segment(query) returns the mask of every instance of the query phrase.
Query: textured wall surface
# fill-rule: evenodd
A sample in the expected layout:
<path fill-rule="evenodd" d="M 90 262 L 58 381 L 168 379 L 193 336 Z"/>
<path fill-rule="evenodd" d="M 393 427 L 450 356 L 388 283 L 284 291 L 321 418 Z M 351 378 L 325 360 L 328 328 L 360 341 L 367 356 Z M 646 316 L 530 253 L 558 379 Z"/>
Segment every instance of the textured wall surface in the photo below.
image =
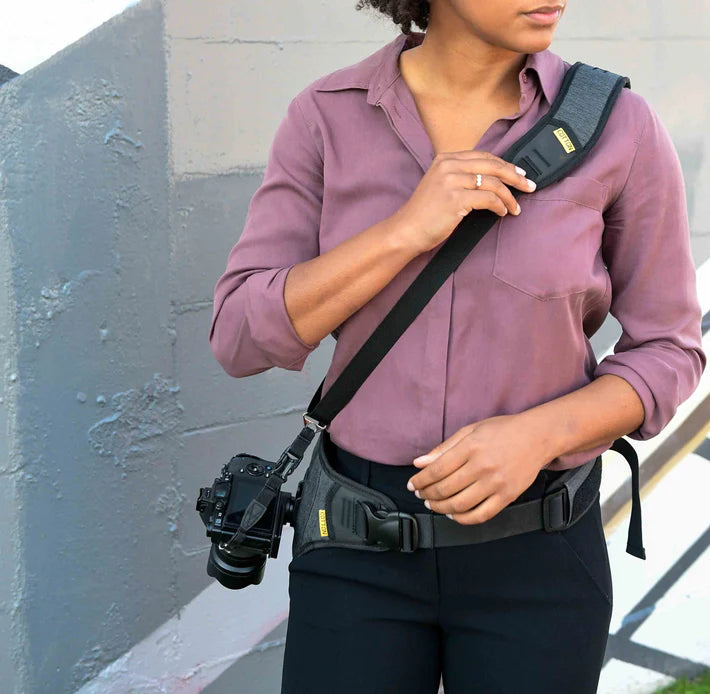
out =
<path fill-rule="evenodd" d="M 9 616 L 19 692 L 71 692 L 122 653 L 178 607 L 175 579 L 174 517 L 180 497 L 174 473 L 183 408 L 173 366 L 174 318 L 171 309 L 171 242 L 168 217 L 167 143 L 165 119 L 165 67 L 161 7 L 153 1 L 134 8 L 0 89 L 0 177 L 2 188 L 0 235 L 3 251 L 3 318 L 0 328 L 7 351 L 2 376 L 8 471 L 1 484 L 17 514 L 10 538 L 15 545 L 13 590 L 2 601 L 15 607 Z M 4 551 L 1 571 L 8 571 Z"/>
<path fill-rule="evenodd" d="M 280 557 L 267 563 L 268 584 L 239 591 L 217 590 L 205 571 L 209 542 L 194 507 L 198 488 L 211 482 L 221 466 L 238 449 L 275 457 L 299 430 L 301 414 L 325 372 L 335 342 L 325 339 L 300 372 L 274 370 L 239 380 L 228 377 L 213 358 L 207 342 L 213 287 L 242 228 L 250 197 L 258 187 L 273 133 L 290 99 L 311 80 L 368 55 L 395 36 L 398 28 L 370 12 L 355 12 L 355 0 L 263 3 L 252 0 L 144 0 L 30 71 L 0 86 L 0 528 L 0 679 L 7 694 L 196 692 L 258 694 L 279 690 L 291 534 L 285 528 Z M 696 263 L 710 255 L 706 116 L 710 91 L 701 67 L 708 64 L 710 0 L 683 3 L 682 9 L 656 0 L 590 4 L 572 0 L 552 48 L 570 62 L 582 60 L 631 76 L 632 86 L 657 108 L 672 134 L 684 165 Z M 592 341 L 601 352 L 617 336 L 612 318 Z M 292 492 L 305 470 L 307 459 L 284 489 Z M 190 621 L 190 605 L 199 605 L 205 617 Z M 205 643 L 207 655 L 189 659 Z"/>

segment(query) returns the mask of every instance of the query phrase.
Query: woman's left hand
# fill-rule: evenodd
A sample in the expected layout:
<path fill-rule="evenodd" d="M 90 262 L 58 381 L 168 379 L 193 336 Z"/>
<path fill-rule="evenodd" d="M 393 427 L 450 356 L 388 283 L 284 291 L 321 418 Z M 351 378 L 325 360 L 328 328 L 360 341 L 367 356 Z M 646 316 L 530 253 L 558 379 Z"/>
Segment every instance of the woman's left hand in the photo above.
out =
<path fill-rule="evenodd" d="M 411 491 L 418 490 L 420 498 L 427 500 L 430 510 L 447 515 L 461 524 L 474 524 L 487 521 L 515 499 L 533 483 L 541 469 L 555 457 L 539 423 L 520 414 L 496 416 L 465 426 L 425 455 L 414 459 L 413 464 L 424 469 L 411 477 L 408 486 Z"/>

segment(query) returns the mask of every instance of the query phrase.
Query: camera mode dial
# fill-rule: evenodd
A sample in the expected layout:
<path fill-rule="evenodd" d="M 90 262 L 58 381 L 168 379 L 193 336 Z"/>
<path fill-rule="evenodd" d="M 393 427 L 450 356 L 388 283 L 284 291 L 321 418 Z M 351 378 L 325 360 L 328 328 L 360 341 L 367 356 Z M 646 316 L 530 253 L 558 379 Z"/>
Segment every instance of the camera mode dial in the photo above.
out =
<path fill-rule="evenodd" d="M 260 476 L 264 474 L 264 467 L 260 464 L 251 462 L 246 466 L 246 470 L 250 475 L 255 476 Z"/>

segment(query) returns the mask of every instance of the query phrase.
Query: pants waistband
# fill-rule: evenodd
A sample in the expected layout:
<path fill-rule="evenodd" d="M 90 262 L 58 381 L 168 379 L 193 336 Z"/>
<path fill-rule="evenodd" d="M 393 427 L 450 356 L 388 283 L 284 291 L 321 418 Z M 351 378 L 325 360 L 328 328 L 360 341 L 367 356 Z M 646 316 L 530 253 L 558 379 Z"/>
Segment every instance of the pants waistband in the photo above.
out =
<path fill-rule="evenodd" d="M 428 512 L 421 499 L 417 498 L 406 486 L 408 480 L 422 469 L 414 465 L 389 465 L 370 460 L 357 455 L 335 444 L 325 430 L 320 435 L 324 437 L 323 449 L 331 465 L 340 473 L 364 485 L 388 495 L 399 505 L 404 502 L 409 508 L 400 508 L 407 512 Z M 532 484 L 525 490 L 512 503 L 520 502 L 542 497 L 548 484 L 565 471 L 540 470 Z"/>

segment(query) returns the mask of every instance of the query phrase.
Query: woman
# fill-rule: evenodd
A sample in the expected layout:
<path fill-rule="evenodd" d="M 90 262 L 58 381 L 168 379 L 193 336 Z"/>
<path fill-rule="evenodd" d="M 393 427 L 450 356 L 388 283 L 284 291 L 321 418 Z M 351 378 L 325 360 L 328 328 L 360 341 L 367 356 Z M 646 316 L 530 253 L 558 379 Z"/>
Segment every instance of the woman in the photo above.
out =
<path fill-rule="evenodd" d="M 624 89 L 595 148 L 572 174 L 540 190 L 500 156 L 548 110 L 570 65 L 548 49 L 565 5 L 536 7 L 534 0 L 360 0 L 391 17 L 403 33 L 365 59 L 316 79 L 292 99 L 275 135 L 262 183 L 251 199 L 244 229 L 216 286 L 210 344 L 226 373 L 242 378 L 277 366 L 297 371 L 329 332 L 337 340 L 323 393 L 467 213 L 488 208 L 501 218 L 436 294 L 322 436 L 335 469 L 392 497 L 402 511 L 446 514 L 461 524 L 485 523 L 507 505 L 538 497 L 561 472 L 597 457 L 620 435 L 643 440 L 658 434 L 697 385 L 705 365 L 681 167 L 667 131 L 642 96 Z M 535 531 L 482 543 L 401 553 L 328 548 L 309 551 L 290 562 L 290 610 L 281 694 L 361 693 L 435 694 L 442 675 L 446 694 L 515 692 L 592 694 L 597 688 L 612 609 L 612 583 L 598 500 L 573 526 L 558 532 Z M 611 310 L 624 329 L 614 353 L 597 364 L 589 340 Z M 427 32 L 411 32 L 412 22 Z"/>

